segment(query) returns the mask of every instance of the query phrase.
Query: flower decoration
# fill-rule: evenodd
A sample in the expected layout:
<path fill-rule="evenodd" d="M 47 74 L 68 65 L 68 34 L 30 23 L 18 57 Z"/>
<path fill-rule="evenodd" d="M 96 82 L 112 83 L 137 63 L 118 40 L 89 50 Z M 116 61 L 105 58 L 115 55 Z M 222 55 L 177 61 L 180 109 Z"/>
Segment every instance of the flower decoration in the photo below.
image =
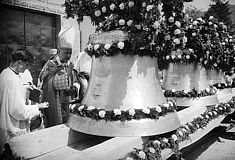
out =
<path fill-rule="evenodd" d="M 178 128 L 175 132 L 170 135 L 165 135 L 151 138 L 143 143 L 143 144 L 141 149 L 134 148 L 132 152 L 128 153 L 127 156 L 119 160 L 130 159 L 161 159 L 161 151 L 165 149 L 171 149 L 176 155 L 180 154 L 179 149 L 179 143 L 180 143 L 186 140 L 190 139 L 190 135 L 194 134 L 196 132 L 201 129 L 203 129 L 213 120 L 217 118 L 221 115 L 226 115 L 230 113 L 235 109 L 235 97 L 233 97 L 229 102 L 225 103 L 220 103 L 209 110 L 204 112 L 200 116 L 196 118 L 191 122 L 183 125 Z"/>
<path fill-rule="evenodd" d="M 190 91 L 183 90 L 179 91 L 175 91 L 174 89 L 170 90 L 163 90 L 164 96 L 167 97 L 184 98 L 182 97 L 187 98 L 198 98 L 212 95 L 216 94 L 217 90 L 213 87 L 212 86 L 209 88 L 204 89 L 206 90 L 198 90 L 194 88 Z"/>
<path fill-rule="evenodd" d="M 176 108 L 176 104 L 172 101 L 168 101 L 168 102 L 158 106 L 152 108 L 144 107 L 142 108 L 144 109 L 137 109 L 131 108 L 128 110 L 122 110 L 118 109 L 110 110 L 106 110 L 92 106 L 82 105 L 78 105 L 72 108 L 70 108 L 70 112 L 78 115 L 84 117 L 93 118 L 91 119 L 101 120 L 103 119 L 107 121 L 128 121 L 134 119 L 138 120 L 143 119 L 147 119 L 145 118 L 152 119 L 160 119 L 158 118 L 172 112 L 175 112 Z"/>

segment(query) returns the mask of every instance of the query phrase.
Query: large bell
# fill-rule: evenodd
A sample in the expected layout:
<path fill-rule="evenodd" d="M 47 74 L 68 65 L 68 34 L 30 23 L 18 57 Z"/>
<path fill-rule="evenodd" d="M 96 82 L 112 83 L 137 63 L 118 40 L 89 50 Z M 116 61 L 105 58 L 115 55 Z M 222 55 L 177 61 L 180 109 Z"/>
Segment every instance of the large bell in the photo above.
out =
<path fill-rule="evenodd" d="M 148 56 L 126 55 L 120 53 L 113 56 L 102 56 L 97 58 L 93 57 L 92 61 L 91 74 L 87 92 L 82 102 L 82 104 L 108 110 L 120 109 L 121 110 L 127 110 L 131 108 L 140 109 L 147 107 L 152 108 L 167 102 L 165 98 L 160 85 L 158 77 L 157 59 Z M 125 121 L 124 122 L 118 121 L 113 121 L 97 120 L 72 114 L 70 117 L 68 124 L 72 129 L 89 134 L 105 136 L 147 136 L 165 133 L 176 129 L 180 124 L 177 114 L 177 112 L 173 112 L 161 117 L 157 120 L 153 119 L 145 119 Z M 106 42 L 109 36 L 106 36 Z"/>
<path fill-rule="evenodd" d="M 210 88 L 209 81 L 208 81 L 206 72 L 204 67 L 200 66 L 197 62 L 193 63 L 187 63 L 189 64 L 183 63 L 170 63 L 164 73 L 162 86 L 164 90 L 187 91 L 186 92 L 190 91 L 194 88 L 199 91 L 206 90 L 204 89 Z M 199 98 L 181 98 L 173 97 L 171 98 L 175 99 L 178 106 L 183 106 L 187 107 L 192 106 L 207 106 L 214 105 L 218 103 L 218 99 L 216 95 L 212 95 L 208 96 Z"/>
<path fill-rule="evenodd" d="M 216 83 L 217 87 L 219 85 L 226 84 L 225 81 L 224 72 L 223 74 L 222 70 L 210 69 L 211 70 L 206 70 L 207 75 L 210 85 L 215 85 Z M 219 102 L 226 103 L 230 100 L 231 100 L 233 96 L 232 93 L 232 89 L 230 88 L 226 88 L 222 89 L 218 89 L 217 91 L 217 95 Z"/>
<path fill-rule="evenodd" d="M 207 69 L 206 72 L 209 82 L 210 85 L 213 85 L 217 83 L 225 83 L 225 80 L 224 75 L 222 71 L 223 70 L 211 69 Z"/>

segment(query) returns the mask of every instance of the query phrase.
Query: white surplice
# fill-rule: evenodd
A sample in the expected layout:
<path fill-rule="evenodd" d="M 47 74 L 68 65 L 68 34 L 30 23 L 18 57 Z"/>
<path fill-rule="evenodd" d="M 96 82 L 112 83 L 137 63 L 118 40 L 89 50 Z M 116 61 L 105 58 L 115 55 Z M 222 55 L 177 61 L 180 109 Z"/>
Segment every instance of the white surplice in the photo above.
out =
<path fill-rule="evenodd" d="M 25 105 L 25 90 L 20 76 L 11 69 L 8 67 L 1 72 L 0 77 L 0 131 L 0 152 L 2 151 L 4 143 L 8 142 L 9 139 L 15 136 L 23 134 L 27 132 L 27 124 L 30 119 L 34 117 L 40 113 L 37 105 Z"/>

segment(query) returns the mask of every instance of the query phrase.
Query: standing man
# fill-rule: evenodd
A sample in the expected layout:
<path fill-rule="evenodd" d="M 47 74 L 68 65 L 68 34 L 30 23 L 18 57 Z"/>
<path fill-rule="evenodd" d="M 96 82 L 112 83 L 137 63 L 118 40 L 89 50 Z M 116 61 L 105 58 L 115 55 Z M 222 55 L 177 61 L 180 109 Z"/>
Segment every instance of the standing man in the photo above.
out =
<path fill-rule="evenodd" d="M 44 110 L 45 116 L 45 127 L 50 127 L 56 125 L 63 124 L 61 123 L 66 123 L 69 117 L 69 102 L 75 98 L 79 96 L 80 85 L 78 79 L 76 70 L 73 69 L 73 64 L 69 61 L 72 53 L 72 49 L 67 47 L 62 47 L 58 49 L 57 54 L 47 61 L 42 70 L 39 76 L 39 85 L 43 91 L 42 102 L 44 101 L 49 102 L 49 108 Z"/>
<path fill-rule="evenodd" d="M 9 139 L 15 136 L 23 134 L 28 132 L 29 130 L 27 127 L 29 126 L 28 123 L 31 119 L 39 115 L 40 113 L 39 108 L 44 108 L 49 107 L 47 103 L 38 104 L 34 105 L 26 105 L 25 90 L 24 86 L 23 86 L 21 77 L 20 77 L 19 73 L 23 73 L 28 66 L 33 62 L 33 57 L 28 51 L 24 50 L 17 50 L 12 52 L 11 62 L 10 66 L 2 71 L 0 75 L 0 133 L 0 155 L 3 150 L 3 145 L 9 141 Z"/>

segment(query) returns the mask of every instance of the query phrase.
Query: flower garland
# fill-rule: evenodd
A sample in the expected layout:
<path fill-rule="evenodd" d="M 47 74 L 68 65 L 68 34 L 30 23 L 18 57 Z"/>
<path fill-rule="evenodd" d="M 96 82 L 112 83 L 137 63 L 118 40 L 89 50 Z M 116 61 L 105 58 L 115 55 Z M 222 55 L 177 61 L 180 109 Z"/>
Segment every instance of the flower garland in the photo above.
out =
<path fill-rule="evenodd" d="M 209 87 L 211 88 L 207 88 L 204 90 L 198 90 L 194 88 L 190 91 L 183 90 L 179 91 L 174 90 L 176 89 L 168 90 L 163 90 L 164 96 L 167 97 L 171 97 L 184 98 L 182 97 L 189 98 L 198 98 L 212 95 L 216 94 L 217 90 L 215 87 Z"/>
<path fill-rule="evenodd" d="M 171 112 L 175 111 L 177 107 L 175 103 L 172 101 L 168 101 L 168 102 L 158 106 L 151 108 L 146 107 L 141 109 L 137 109 L 131 108 L 128 110 L 122 110 L 118 109 L 110 110 L 105 110 L 100 108 L 96 108 L 93 106 L 82 105 L 77 105 L 75 104 L 70 107 L 70 111 L 71 113 L 79 115 L 79 116 L 91 118 L 97 120 L 116 121 L 124 121 L 137 120 L 149 118 L 150 119 L 159 119 L 159 117 L 164 116 Z"/>
<path fill-rule="evenodd" d="M 181 126 L 177 129 L 175 133 L 170 135 L 166 137 L 153 138 L 148 140 L 145 143 L 144 141 L 142 149 L 133 148 L 135 149 L 132 152 L 128 153 L 127 156 L 119 160 L 144 160 L 161 159 L 161 151 L 168 148 L 173 150 L 175 154 L 179 154 L 179 143 L 184 141 L 188 139 L 190 139 L 190 135 L 196 132 L 197 132 L 198 129 L 202 129 L 206 127 L 212 120 L 222 115 L 226 115 L 230 113 L 234 108 L 235 110 L 235 97 L 233 97 L 229 102 L 225 103 L 220 103 L 213 107 L 210 111 L 206 111 L 198 117 L 196 118 L 191 122 Z"/>
<path fill-rule="evenodd" d="M 217 83 L 212 86 L 218 89 L 222 89 L 231 88 L 231 84 L 223 83 Z"/>

